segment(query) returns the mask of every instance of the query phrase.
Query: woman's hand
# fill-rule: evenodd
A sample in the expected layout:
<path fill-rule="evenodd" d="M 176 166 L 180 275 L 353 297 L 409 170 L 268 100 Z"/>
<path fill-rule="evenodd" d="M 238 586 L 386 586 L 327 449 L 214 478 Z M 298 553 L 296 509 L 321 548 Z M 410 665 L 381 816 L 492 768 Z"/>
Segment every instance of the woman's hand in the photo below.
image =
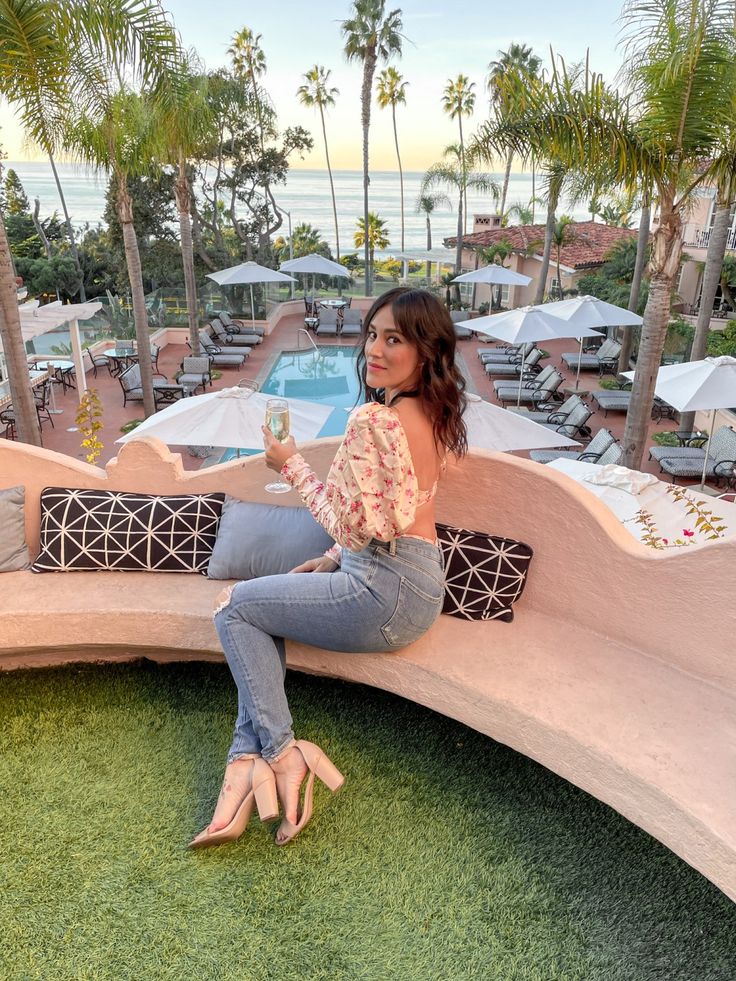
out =
<path fill-rule="evenodd" d="M 312 559 L 298 566 L 290 571 L 290 573 L 305 573 L 316 572 L 329 573 L 334 571 L 339 567 L 338 563 L 328 557 L 323 555 L 318 558 Z"/>
<path fill-rule="evenodd" d="M 294 438 L 290 437 L 283 443 L 277 440 L 266 426 L 261 426 L 264 437 L 265 458 L 267 467 L 279 473 L 287 460 L 297 452 L 297 447 Z"/>

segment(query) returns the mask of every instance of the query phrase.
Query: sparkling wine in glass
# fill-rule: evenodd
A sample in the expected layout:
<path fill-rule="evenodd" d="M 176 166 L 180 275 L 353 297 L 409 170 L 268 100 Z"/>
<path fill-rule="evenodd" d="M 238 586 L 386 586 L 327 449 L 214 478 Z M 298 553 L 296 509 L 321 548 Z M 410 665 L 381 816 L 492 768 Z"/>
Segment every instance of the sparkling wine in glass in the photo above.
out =
<path fill-rule="evenodd" d="M 265 424 L 278 441 L 284 442 L 288 439 L 290 429 L 289 406 L 285 399 L 274 398 L 267 401 Z M 265 489 L 271 493 L 286 493 L 292 489 L 290 484 L 279 480 L 265 485 Z"/>

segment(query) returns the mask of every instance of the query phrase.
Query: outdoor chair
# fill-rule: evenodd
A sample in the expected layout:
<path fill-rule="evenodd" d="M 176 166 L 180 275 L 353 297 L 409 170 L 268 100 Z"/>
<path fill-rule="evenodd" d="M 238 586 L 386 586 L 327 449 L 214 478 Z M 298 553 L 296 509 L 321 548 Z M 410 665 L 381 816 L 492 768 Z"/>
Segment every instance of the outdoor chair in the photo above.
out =
<path fill-rule="evenodd" d="M 4 410 L 0 410 L 0 425 L 5 426 L 4 437 L 9 440 L 15 440 L 17 436 L 15 425 L 15 417 L 12 405 L 7 405 Z"/>
<path fill-rule="evenodd" d="M 181 364 L 181 371 L 176 380 L 189 394 L 195 393 L 200 386 L 205 392 L 207 383 L 212 383 L 209 356 L 189 356 L 184 358 Z"/>
<path fill-rule="evenodd" d="M 555 372 L 539 389 L 522 389 L 520 394 L 518 387 L 510 387 L 496 392 L 497 397 L 501 404 L 510 403 L 532 403 L 535 407 L 540 403 L 547 402 L 553 399 L 564 378 Z"/>
<path fill-rule="evenodd" d="M 117 377 L 123 390 L 124 402 L 124 406 L 130 401 L 143 401 L 143 391 L 142 387 L 140 365 L 137 363 L 131 365 Z M 153 379 L 153 387 L 156 388 L 164 385 L 168 385 L 168 380 L 164 374 L 156 372 Z"/>
<path fill-rule="evenodd" d="M 158 372 L 159 369 L 158 364 L 158 359 L 160 351 L 160 346 L 152 343 L 150 346 L 150 350 L 151 362 L 154 369 Z"/>
<path fill-rule="evenodd" d="M 316 330 L 317 336 L 337 336 L 338 330 L 338 314 L 335 309 L 327 308 L 321 308 L 319 314 L 319 323 Z"/>
<path fill-rule="evenodd" d="M 621 344 L 615 340 L 607 339 L 601 345 L 597 352 L 582 355 L 578 352 L 568 353 L 563 353 L 560 358 L 570 369 L 577 370 L 579 365 L 581 371 L 592 370 L 598 370 L 601 376 L 607 372 L 615 372 L 618 362 L 618 356 L 621 350 Z"/>
<path fill-rule="evenodd" d="M 212 320 L 213 329 L 219 341 L 225 344 L 248 344 L 252 347 L 263 343 L 263 328 L 236 324 L 227 314 L 220 314 Z M 221 334 L 220 325 L 225 328 L 225 334 Z M 223 320 L 223 316 L 227 316 L 227 322 Z"/>
<path fill-rule="evenodd" d="M 54 429 L 54 423 L 49 408 L 52 380 L 48 378 L 43 384 L 34 388 L 33 392 L 39 423 L 42 427 L 43 421 L 49 421 Z"/>
<path fill-rule="evenodd" d="M 85 348 L 83 354 L 87 355 L 89 359 L 91 369 L 95 378 L 97 377 L 97 369 L 101 367 L 106 367 L 110 375 L 111 373 L 111 368 L 109 359 L 103 355 L 99 355 L 93 354 L 90 348 Z"/>
<path fill-rule="evenodd" d="M 589 440 L 592 434 L 586 424 L 593 413 L 591 408 L 581 400 L 562 421 L 557 421 L 542 423 L 544 427 L 572 439 Z"/>
<path fill-rule="evenodd" d="M 569 396 L 567 400 L 558 405 L 551 405 L 548 407 L 540 406 L 538 410 L 532 411 L 525 407 L 508 406 L 507 411 L 521 414 L 525 419 L 542 424 L 549 423 L 562 423 L 574 408 L 579 404 L 584 404 L 578 395 L 573 394 Z"/>
<path fill-rule="evenodd" d="M 484 364 L 485 373 L 489 376 L 503 376 L 518 377 L 522 372 L 527 373 L 532 373 L 540 370 L 537 366 L 543 356 L 543 352 L 539 348 L 535 348 L 526 358 L 522 363 L 521 359 L 517 362 L 489 362 Z"/>
<path fill-rule="evenodd" d="M 343 312 L 342 323 L 340 329 L 340 336 L 359 336 L 362 331 L 362 316 L 360 310 L 345 309 Z"/>
<path fill-rule="evenodd" d="M 698 451 L 698 455 L 684 456 L 655 457 L 660 467 L 660 472 L 664 472 L 673 478 L 673 484 L 677 477 L 702 477 L 705 462 L 705 477 L 715 477 L 718 481 L 731 476 L 736 466 L 736 431 L 724 425 L 714 433 L 706 462 L 706 451 L 705 447 Z"/>
<path fill-rule="evenodd" d="M 465 326 L 455 323 L 454 326 L 454 330 L 457 340 L 469 340 L 474 336 L 474 332 L 469 328 Z"/>
<path fill-rule="evenodd" d="M 344 299 L 345 305 L 343 309 L 343 312 L 351 308 L 352 296 L 344 296 L 340 298 Z"/>
<path fill-rule="evenodd" d="M 235 350 L 224 351 L 217 344 L 213 344 L 209 338 L 204 338 L 200 333 L 199 342 L 211 365 L 213 365 L 217 368 L 240 368 L 243 363 L 250 353 L 250 348 L 248 347 Z M 242 354 L 241 351 L 247 351 L 249 354 Z"/>
<path fill-rule="evenodd" d="M 305 313 L 305 318 L 313 318 L 317 317 L 317 305 L 314 296 L 308 296 L 304 295 Z"/>
<path fill-rule="evenodd" d="M 700 459 L 701 466 L 705 456 L 708 435 L 704 435 L 701 440 L 695 446 L 691 440 L 688 445 L 680 446 L 653 446 L 649 448 L 649 458 L 658 462 L 663 459 L 692 458 Z M 729 435 L 734 431 L 726 425 L 716 430 L 711 441 L 710 455 L 717 455 L 722 445 L 728 445 Z"/>
<path fill-rule="evenodd" d="M 632 394 L 631 389 L 593 390 L 590 395 L 604 413 L 604 418 L 612 411 L 627 413 Z M 652 419 L 656 421 L 664 417 L 673 418 L 675 411 L 671 406 L 655 395 L 653 401 L 651 415 Z"/>
<path fill-rule="evenodd" d="M 517 363 L 521 361 L 522 357 L 527 358 L 535 348 L 534 342 L 528 342 L 515 349 L 489 348 L 478 348 L 477 351 L 480 362 L 486 364 L 491 362 L 504 363 Z"/>
<path fill-rule="evenodd" d="M 522 381 L 522 388 L 538 388 L 544 384 L 554 374 L 558 374 L 554 366 L 550 364 L 544 367 L 536 376 L 527 378 Z M 514 374 L 509 373 L 509 376 L 499 379 L 493 383 L 494 390 L 497 391 L 511 387 L 518 389 L 518 381 L 514 381 Z M 515 373 L 515 378 L 519 377 L 518 369 Z"/>
<path fill-rule="evenodd" d="M 543 463 L 548 463 L 558 459 L 563 459 L 596 463 L 600 462 L 602 455 L 608 451 L 611 447 L 616 446 L 620 449 L 613 435 L 609 430 L 602 428 L 595 434 L 586 448 L 582 451 L 568 450 L 532 450 L 529 457 L 536 462 Z M 607 459 L 605 462 L 616 462 Z"/>
<path fill-rule="evenodd" d="M 252 324 L 247 324 L 242 321 L 237 322 L 232 319 L 227 311 L 221 311 L 216 315 L 228 332 L 239 334 L 255 334 L 263 338 L 265 331 L 263 327 Z"/>

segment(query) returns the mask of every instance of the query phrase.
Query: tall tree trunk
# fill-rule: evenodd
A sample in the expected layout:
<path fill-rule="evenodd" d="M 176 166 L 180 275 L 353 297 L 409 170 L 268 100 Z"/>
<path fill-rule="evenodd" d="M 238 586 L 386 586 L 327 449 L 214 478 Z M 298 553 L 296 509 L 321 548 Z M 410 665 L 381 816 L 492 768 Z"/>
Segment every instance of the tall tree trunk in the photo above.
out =
<path fill-rule="evenodd" d="M 463 235 L 467 230 L 467 178 L 462 123 L 462 116 L 458 113 L 460 141 L 462 177 L 462 192 L 463 214 Z"/>
<path fill-rule="evenodd" d="M 369 221 L 369 185 L 370 181 L 369 172 L 369 136 L 372 83 L 376 65 L 376 55 L 370 48 L 365 58 L 361 96 L 362 108 L 363 160 L 364 216 L 365 240 L 364 251 L 365 273 L 365 290 L 366 296 L 372 296 L 372 271 L 371 258 L 368 239 Z"/>
<path fill-rule="evenodd" d="M 694 338 L 689 361 L 702 360 L 706 354 L 710 325 L 716 293 L 720 281 L 731 222 L 731 206 L 729 201 L 724 202 L 721 198 L 718 203 L 708 245 L 701 292 L 700 303 Z M 692 431 L 694 427 L 695 412 L 689 412 L 681 414 L 680 429 L 684 431 Z"/>
<path fill-rule="evenodd" d="M 65 223 L 70 243 L 70 247 L 80 280 L 79 296 L 80 302 L 86 302 L 86 294 L 84 284 L 84 277 L 80 261 L 72 225 L 67 207 L 65 198 L 58 175 L 53 155 L 49 151 L 49 158 L 55 182 L 61 203 L 65 218 Z"/>
<path fill-rule="evenodd" d="M 682 223 L 680 213 L 673 210 L 674 190 L 668 189 L 669 194 L 660 194 L 660 223 L 653 237 L 649 294 L 645 311 L 635 373 L 623 440 L 623 465 L 632 469 L 639 469 L 644 451 L 649 420 L 653 403 L 655 386 L 670 317 L 671 301 L 682 253 Z"/>
<path fill-rule="evenodd" d="M 513 158 L 513 152 L 509 152 L 507 157 L 500 206 L 500 215 L 504 216 L 509 183 L 510 181 L 510 175 Z"/>
<path fill-rule="evenodd" d="M 153 397 L 153 376 L 150 345 L 150 339 L 138 243 L 133 222 L 132 200 L 128 191 L 125 176 L 118 175 L 118 216 L 122 227 L 126 261 L 131 288 L 134 318 L 143 397 L 144 413 L 147 418 L 155 412 L 155 405 Z"/>
<path fill-rule="evenodd" d="M 320 102 L 319 106 L 324 140 L 326 161 L 328 172 L 331 191 L 333 214 L 335 230 L 336 250 L 336 258 L 339 263 L 340 256 L 339 232 L 334 185 L 329 156 L 325 122 L 322 104 Z"/>
<path fill-rule="evenodd" d="M 549 268 L 551 252 L 555 222 L 556 198 L 549 197 L 547 215 L 543 253 L 539 278 L 534 299 L 534 304 L 537 305 L 543 302 Z"/>
<path fill-rule="evenodd" d="M 32 218 L 35 230 L 42 243 L 47 259 L 51 259 L 53 254 L 50 243 L 41 223 L 39 218 L 40 208 L 40 200 L 37 196 L 34 201 L 34 209 L 32 214 Z M 57 296 L 58 298 L 58 289 Z"/>
<path fill-rule="evenodd" d="M 426 213 L 427 248 L 428 253 L 432 248 L 432 236 L 430 218 L 430 214 Z M 427 261 L 425 269 L 428 286 L 431 282 L 431 261 Z"/>
<path fill-rule="evenodd" d="M 401 250 L 403 253 L 405 246 L 405 230 L 404 207 L 404 194 L 403 173 L 400 156 L 397 132 L 395 112 L 395 104 L 392 103 L 392 113 L 394 134 L 397 157 L 400 179 L 400 197 L 401 219 Z"/>
<path fill-rule="evenodd" d="M 261 154 L 261 164 L 265 156 L 263 124 L 261 104 L 254 72 L 252 60 L 249 58 L 249 70 L 257 114 L 259 130 L 259 138 Z M 269 186 L 267 180 L 264 180 L 264 209 L 265 233 L 259 233 L 260 246 L 259 250 L 262 254 L 264 250 L 264 240 L 267 244 L 266 252 L 268 254 L 262 258 L 267 258 L 270 253 L 269 220 L 268 206 Z"/>
<path fill-rule="evenodd" d="M 531 175 L 532 187 L 531 210 L 531 224 L 535 224 L 536 188 L 535 190 L 536 180 L 536 169 L 533 155 L 532 154 L 531 163 Z"/>
<path fill-rule="evenodd" d="M 17 434 L 20 441 L 37 446 L 42 445 L 39 419 L 32 390 L 26 352 L 21 329 L 14 270 L 2 213 L 0 211 L 0 338 L 6 361 L 10 393 L 15 416 Z"/>
<path fill-rule="evenodd" d="M 177 207 L 179 215 L 180 239 L 189 325 L 189 343 L 194 356 L 201 354 L 199 339 L 199 317 L 193 254 L 193 245 L 192 228 L 190 215 L 191 199 L 186 160 L 180 156 L 177 177 L 174 188 Z"/>
<path fill-rule="evenodd" d="M 461 275 L 462 269 L 463 233 L 463 192 L 461 186 L 458 207 L 457 243 L 456 249 L 455 276 Z"/>
<path fill-rule="evenodd" d="M 649 240 L 651 208 L 648 196 L 644 201 L 641 213 L 634 270 L 627 309 L 635 313 L 638 307 L 641 287 L 641 283 L 646 262 Z M 618 371 L 622 372 L 629 369 L 633 336 L 633 328 L 629 327 L 621 329 L 621 348 L 618 364 Z"/>

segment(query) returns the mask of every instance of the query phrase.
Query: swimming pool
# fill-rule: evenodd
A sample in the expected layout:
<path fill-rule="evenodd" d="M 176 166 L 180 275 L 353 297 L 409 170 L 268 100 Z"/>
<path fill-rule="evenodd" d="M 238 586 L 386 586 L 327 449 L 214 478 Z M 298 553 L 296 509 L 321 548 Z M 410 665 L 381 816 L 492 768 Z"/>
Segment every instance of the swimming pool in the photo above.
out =
<path fill-rule="evenodd" d="M 317 402 L 336 407 L 319 432 L 318 437 L 340 435 L 344 432 L 349 410 L 357 404 L 360 389 L 356 373 L 357 349 L 332 346 L 321 346 L 316 351 L 313 347 L 299 352 L 283 351 L 277 358 L 261 387 L 262 392 L 269 395 Z M 237 449 L 227 449 L 221 458 L 221 463 L 231 459 L 236 455 Z M 262 450 L 241 450 L 241 455 L 252 455 Z"/>

